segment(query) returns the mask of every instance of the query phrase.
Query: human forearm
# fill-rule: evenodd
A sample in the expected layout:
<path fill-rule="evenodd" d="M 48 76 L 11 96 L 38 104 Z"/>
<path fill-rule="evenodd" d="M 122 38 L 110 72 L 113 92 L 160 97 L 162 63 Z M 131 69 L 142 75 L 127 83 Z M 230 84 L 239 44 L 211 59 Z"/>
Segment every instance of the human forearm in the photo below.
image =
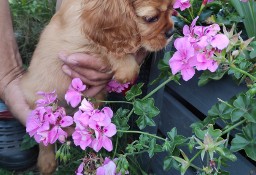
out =
<path fill-rule="evenodd" d="M 1 0 L 0 3 L 0 56 L 1 54 L 0 61 L 0 98 L 4 100 L 4 91 L 7 85 L 19 75 L 22 73 L 22 62 L 19 53 L 18 49 L 14 35 L 12 23 L 9 6 L 8 0 Z"/>

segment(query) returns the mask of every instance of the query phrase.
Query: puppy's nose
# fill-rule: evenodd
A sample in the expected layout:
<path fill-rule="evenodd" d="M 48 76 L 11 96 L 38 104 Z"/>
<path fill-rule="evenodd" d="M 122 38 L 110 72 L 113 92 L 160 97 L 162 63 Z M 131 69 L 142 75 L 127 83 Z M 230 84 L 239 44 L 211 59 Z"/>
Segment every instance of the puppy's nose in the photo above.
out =
<path fill-rule="evenodd" d="M 171 37 L 174 33 L 174 29 L 173 28 L 165 32 L 165 36 L 167 39 Z"/>

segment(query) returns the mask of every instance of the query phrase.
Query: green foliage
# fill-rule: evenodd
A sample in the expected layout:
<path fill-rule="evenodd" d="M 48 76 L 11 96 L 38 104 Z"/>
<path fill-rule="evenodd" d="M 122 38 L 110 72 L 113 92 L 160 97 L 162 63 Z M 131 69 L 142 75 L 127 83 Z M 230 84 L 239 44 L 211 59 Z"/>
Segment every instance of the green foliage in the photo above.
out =
<path fill-rule="evenodd" d="M 157 116 L 160 112 L 158 108 L 154 106 L 154 99 L 152 98 L 147 98 L 149 99 L 140 100 L 136 100 L 134 103 L 134 113 L 138 115 L 139 117 L 136 121 L 136 122 L 138 126 L 141 130 L 145 128 L 147 125 L 151 126 L 155 126 L 155 121 L 154 123 L 153 117 Z"/>
<path fill-rule="evenodd" d="M 126 92 L 126 96 L 125 97 L 127 101 L 131 101 L 135 99 L 135 97 L 136 97 L 142 94 L 142 90 L 141 90 L 144 84 L 142 83 L 138 83 L 140 84 L 134 84 L 136 85 L 132 86 L 130 90 Z"/>
<path fill-rule="evenodd" d="M 245 28 L 248 35 L 248 37 L 256 37 L 256 2 L 252 0 L 249 0 L 248 3 L 244 3 L 240 1 L 236 0 L 230 0 L 231 3 L 237 11 L 241 17 L 242 17 Z"/>
<path fill-rule="evenodd" d="M 32 56 L 34 50 L 36 46 L 41 32 L 44 27 L 49 21 L 52 16 L 55 12 L 55 8 L 56 0 L 50 0 L 52 1 L 46 0 L 9 0 L 13 20 L 14 30 L 20 53 L 22 58 L 25 65 L 28 65 Z"/>
<path fill-rule="evenodd" d="M 231 145 L 231 150 L 234 151 L 238 151 L 242 149 L 244 149 L 248 157 L 249 157 L 253 160 L 256 161 L 256 148 L 255 150 L 256 144 L 256 124 L 254 123 L 250 123 L 244 127 L 243 128 L 243 132 L 238 134 L 236 134 L 235 138 L 232 140 Z"/>
<path fill-rule="evenodd" d="M 130 110 L 119 108 L 116 112 L 113 119 L 113 122 L 116 126 L 118 130 L 122 130 L 125 131 L 129 130 L 130 127 L 128 123 L 129 119 L 127 116 L 129 115 L 127 115 L 129 111 Z M 122 137 L 123 135 L 123 133 L 122 132 L 118 132 L 117 135 L 118 137 Z"/>
<path fill-rule="evenodd" d="M 22 141 L 21 145 L 21 149 L 24 150 L 29 149 L 39 144 L 27 134 L 25 134 Z"/>

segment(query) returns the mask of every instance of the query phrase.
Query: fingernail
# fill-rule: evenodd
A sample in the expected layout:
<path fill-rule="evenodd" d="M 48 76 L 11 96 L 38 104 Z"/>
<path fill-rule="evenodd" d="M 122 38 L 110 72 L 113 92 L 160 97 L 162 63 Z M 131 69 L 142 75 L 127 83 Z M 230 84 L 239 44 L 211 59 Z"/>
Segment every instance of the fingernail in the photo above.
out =
<path fill-rule="evenodd" d="M 63 72 L 68 75 L 71 76 L 71 70 L 68 66 L 64 65 L 62 67 Z"/>

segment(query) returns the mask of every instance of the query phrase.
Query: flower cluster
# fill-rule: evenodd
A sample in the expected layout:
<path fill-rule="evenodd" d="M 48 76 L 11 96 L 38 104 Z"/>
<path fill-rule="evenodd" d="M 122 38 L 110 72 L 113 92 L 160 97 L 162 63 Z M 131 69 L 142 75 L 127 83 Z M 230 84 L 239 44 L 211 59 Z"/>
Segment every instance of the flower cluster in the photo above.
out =
<path fill-rule="evenodd" d="M 218 24 L 213 24 L 209 26 L 196 26 L 197 17 L 192 21 L 191 26 L 185 25 L 183 31 L 184 37 L 175 40 L 174 45 L 177 50 L 172 57 L 169 62 L 173 75 L 180 71 L 183 79 L 186 81 L 190 79 L 194 76 L 195 72 L 195 68 L 198 70 L 209 70 L 213 73 L 218 68 L 218 64 L 216 60 L 214 60 L 215 55 L 228 46 L 229 40 L 227 36 L 223 34 L 219 34 L 220 28 Z"/>
<path fill-rule="evenodd" d="M 38 95 L 41 95 L 43 98 L 36 101 L 36 107 L 30 114 L 27 120 L 26 127 L 26 132 L 29 133 L 30 137 L 34 137 L 38 143 L 42 142 L 46 147 L 48 144 L 52 144 L 54 143 L 58 140 L 62 143 L 64 143 L 67 137 L 67 133 L 62 129 L 73 124 L 73 119 L 71 116 L 67 116 L 64 108 L 60 107 L 57 106 L 57 96 L 54 90 L 53 92 L 52 92 L 48 93 L 42 92 L 38 92 Z"/>
<path fill-rule="evenodd" d="M 120 93 L 124 91 L 128 88 L 130 84 L 129 82 L 124 84 L 121 84 L 114 80 L 112 80 L 107 84 L 107 88 L 106 86 L 108 92 L 113 92 Z"/>
<path fill-rule="evenodd" d="M 48 93 L 42 92 L 38 92 L 43 98 L 36 101 L 36 108 L 30 114 L 27 121 L 26 127 L 26 131 L 29 133 L 30 137 L 34 137 L 38 143 L 42 142 L 46 145 L 55 143 L 58 139 L 62 143 L 64 143 L 68 135 L 62 128 L 70 126 L 74 123 L 76 124 L 74 133 L 72 135 L 75 145 L 80 147 L 84 150 L 89 146 L 97 152 L 103 147 L 108 151 L 112 151 L 113 147 L 110 137 L 116 134 L 117 130 L 115 125 L 111 123 L 111 119 L 113 116 L 113 111 L 109 107 L 105 107 L 101 110 L 95 109 L 92 103 L 90 103 L 85 97 L 82 101 L 82 93 L 86 88 L 86 87 L 79 78 L 73 79 L 65 96 L 66 102 L 73 107 L 77 107 L 81 103 L 79 110 L 75 113 L 73 119 L 71 116 L 67 116 L 64 108 L 58 106 L 57 101 L 57 96 L 55 91 Z"/>
<path fill-rule="evenodd" d="M 108 107 L 104 107 L 104 108 L 100 110 L 98 109 L 94 109 L 93 105 L 88 101 L 84 98 L 78 111 L 74 114 L 74 121 L 76 125 L 75 131 L 72 135 L 72 137 L 76 146 L 80 146 L 84 151 L 87 147 L 90 147 L 96 151 L 97 152 L 103 147 L 108 151 L 112 151 L 113 147 L 112 142 L 110 138 L 111 137 L 116 134 L 117 130 L 116 131 L 116 127 L 112 122 L 111 124 L 111 119 L 113 116 L 113 111 Z"/>

